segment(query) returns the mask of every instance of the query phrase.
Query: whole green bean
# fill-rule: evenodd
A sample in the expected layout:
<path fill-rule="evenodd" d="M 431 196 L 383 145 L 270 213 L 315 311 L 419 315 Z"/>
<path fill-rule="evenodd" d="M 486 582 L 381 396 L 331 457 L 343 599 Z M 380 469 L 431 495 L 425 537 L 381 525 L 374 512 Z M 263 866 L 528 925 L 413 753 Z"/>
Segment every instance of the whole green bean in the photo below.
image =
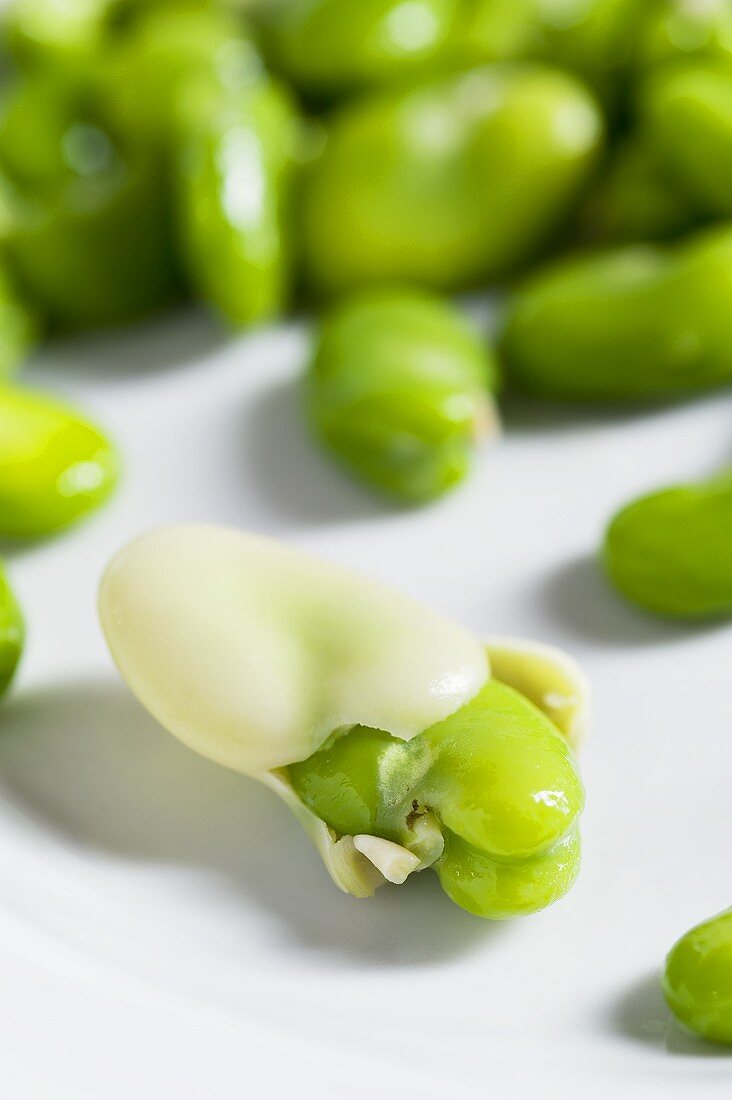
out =
<path fill-rule="evenodd" d="M 454 27 L 460 20 L 464 0 L 361 0 L 356 4 L 341 0 L 277 0 L 264 6 L 260 15 L 266 57 L 276 71 L 302 91 L 312 96 L 329 98 L 391 81 L 420 77 L 445 63 Z"/>
<path fill-rule="evenodd" d="M 661 0 L 649 6 L 648 18 L 638 38 L 637 59 L 641 67 L 647 69 L 653 66 L 664 66 L 669 63 L 692 60 L 732 64 L 732 8 L 727 0 L 706 0 L 696 3 L 685 0 Z"/>
<path fill-rule="evenodd" d="M 0 537 L 27 538 L 46 535 L 68 525 L 100 504 L 108 497 L 116 482 L 118 469 L 116 455 L 110 444 L 98 430 L 65 405 L 36 393 L 5 385 L 0 387 Z"/>
<path fill-rule="evenodd" d="M 100 109 L 95 83 L 83 73 L 70 79 L 52 74 L 30 76 L 15 87 L 0 117 L 0 172 L 6 177 L 2 193 L 4 230 L 0 250 L 20 288 L 52 325 L 61 328 L 91 326 L 126 321 L 171 300 L 177 289 L 158 165 L 145 148 L 118 141 Z"/>
<path fill-rule="evenodd" d="M 0 382 L 13 375 L 35 342 L 39 328 L 37 318 L 20 299 L 6 272 L 0 268 Z M 2 182 L 0 179 L 0 221 L 2 217 L 2 209 L 3 201 L 1 191 Z"/>
<path fill-rule="evenodd" d="M 669 1006 L 681 1023 L 697 1034 L 710 1041 L 732 1045 L 732 910 L 728 910 L 694 928 L 679 940 L 668 955 L 663 980 L 663 990 Z"/>
<path fill-rule="evenodd" d="M 732 59 L 728 67 L 695 64 L 661 69 L 649 78 L 642 92 L 642 128 L 649 147 L 666 170 L 671 180 L 703 211 L 719 217 L 732 217 Z"/>
<path fill-rule="evenodd" d="M 497 416 L 489 393 L 497 387 L 498 371 L 486 348 L 456 309 L 424 291 L 384 289 L 364 292 L 336 308 L 323 323 L 308 379 L 308 413 L 317 436 L 364 480 L 393 495 L 413 501 L 430 499 L 450 489 L 466 475 L 479 439 L 496 430 Z"/>
<path fill-rule="evenodd" d="M 510 301 L 500 343 L 506 376 L 517 388 L 546 397 L 596 402 L 645 400 L 667 398 L 732 383 L 732 229 L 725 226 L 700 233 L 669 249 L 648 245 L 636 245 L 560 261 L 530 276 Z"/>
<path fill-rule="evenodd" d="M 0 565 L 0 697 L 6 692 L 14 676 L 21 657 L 24 643 L 25 631 L 22 614 L 3 569 Z"/>
<path fill-rule="evenodd" d="M 320 293 L 339 293 L 379 282 L 410 282 L 435 289 L 453 290 L 503 276 L 536 254 L 562 223 L 591 169 L 602 140 L 602 119 L 592 97 L 570 76 L 536 66 L 488 66 L 404 91 L 384 93 L 345 107 L 330 123 L 325 151 L 305 175 L 300 217 L 304 265 L 310 286 Z"/>
<path fill-rule="evenodd" d="M 603 556 L 607 571 L 614 584 L 632 602 L 655 613 L 675 618 L 712 618 L 732 615 L 732 474 L 724 474 L 706 482 L 669 488 L 641 498 L 622 509 L 611 523 L 605 537 Z"/>
<path fill-rule="evenodd" d="M 188 278 L 194 290 L 228 320 L 237 326 L 267 320 L 279 314 L 290 298 L 292 261 L 291 198 L 299 122 L 289 95 L 262 71 L 260 59 L 245 42 L 240 48 L 242 72 L 230 88 L 202 85 L 191 86 L 179 112 L 175 177 L 178 236 Z"/>

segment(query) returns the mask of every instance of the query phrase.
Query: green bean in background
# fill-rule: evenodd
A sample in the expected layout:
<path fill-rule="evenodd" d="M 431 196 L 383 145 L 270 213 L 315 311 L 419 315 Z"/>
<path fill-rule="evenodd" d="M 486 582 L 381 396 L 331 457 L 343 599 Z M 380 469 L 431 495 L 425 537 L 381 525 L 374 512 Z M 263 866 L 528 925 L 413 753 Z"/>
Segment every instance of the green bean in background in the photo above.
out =
<path fill-rule="evenodd" d="M 460 16 L 462 0 L 419 0 L 408 5 L 401 0 L 360 0 L 357 4 L 334 0 L 276 0 L 262 8 L 259 18 L 265 55 L 274 69 L 302 92 L 314 97 L 334 98 L 372 86 L 419 78 L 444 65 L 454 27 Z"/>
<path fill-rule="evenodd" d="M 73 69 L 83 56 L 91 56 L 100 49 L 104 41 L 107 19 L 115 4 L 115 0 L 14 0 L 4 15 L 3 37 L 14 60 L 24 67 L 41 71 L 51 66 Z"/>
<path fill-rule="evenodd" d="M 498 384 L 498 372 L 489 350 L 456 308 L 422 290 L 385 289 L 362 293 L 335 308 L 323 321 L 307 379 L 307 413 L 315 434 L 359 477 L 383 491 L 407 501 L 424 501 L 440 495 L 465 478 L 480 441 L 497 431 L 497 415 L 491 396 Z"/>
<path fill-rule="evenodd" d="M 561 227 L 596 161 L 603 139 L 603 119 L 591 95 L 572 76 L 538 66 L 486 66 L 404 91 L 374 95 L 342 109 L 329 123 L 325 151 L 304 176 L 301 200 L 300 230 L 305 275 L 315 294 L 338 294 L 379 282 L 400 281 L 450 291 L 498 279 L 536 256 Z"/>
<path fill-rule="evenodd" d="M 699 3 L 691 3 L 687 0 L 656 0 L 648 6 L 647 18 L 637 42 L 637 64 L 643 69 L 691 59 L 718 62 L 732 65 L 732 8 L 728 0 L 705 0 Z"/>
<path fill-rule="evenodd" d="M 228 88 L 193 85 L 180 107 L 174 180 L 179 246 L 190 285 L 197 294 L 234 325 L 245 325 L 277 317 L 290 302 L 293 260 L 291 200 L 299 132 L 299 121 L 288 93 L 266 75 L 255 52 L 243 44 L 240 73 Z"/>
<path fill-rule="evenodd" d="M 146 148 L 118 139 L 103 115 L 94 79 L 83 74 L 70 80 L 53 74 L 24 79 L 12 91 L 0 115 L 0 172 L 4 177 L 1 252 L 21 291 L 54 328 L 68 329 L 118 323 L 132 319 L 170 302 L 178 290 L 165 213 L 165 200 L 157 164 Z"/>
<path fill-rule="evenodd" d="M 624 596 L 637 605 L 657 614 L 680 619 L 718 618 L 732 615 L 732 473 L 726 473 L 704 482 L 668 488 L 640 498 L 623 508 L 611 522 L 604 539 L 603 560 L 609 577 Z"/>
<path fill-rule="evenodd" d="M 6 576 L 4 569 L 0 563 L 0 697 L 5 694 L 14 676 L 22 654 L 25 636 L 25 629 L 21 611 Z"/>
<path fill-rule="evenodd" d="M 175 144 L 179 99 L 190 82 L 207 82 L 212 86 L 243 85 L 243 77 L 259 75 L 251 47 L 242 60 L 241 50 L 250 43 L 242 18 L 229 8 L 216 4 L 195 4 L 180 0 L 146 6 L 115 34 L 109 36 L 100 93 L 107 103 L 109 114 L 123 132 L 157 150 L 161 156 L 168 155 Z"/>
<path fill-rule="evenodd" d="M 32 538 L 50 534 L 72 523 L 104 502 L 115 486 L 118 474 L 118 461 L 113 447 L 99 430 L 66 405 L 32 391 L 4 385 L 0 387 L 0 538 Z"/>
<path fill-rule="evenodd" d="M 640 244 L 560 260 L 531 275 L 517 290 L 508 305 L 499 343 L 507 380 L 518 389 L 547 398 L 593 402 L 630 402 L 669 399 L 732 383 L 732 230 L 727 225 L 696 234 L 669 248 Z"/>
<path fill-rule="evenodd" d="M 6 271 L 0 266 L 0 381 L 5 380 L 16 372 L 29 352 L 35 344 L 39 334 L 39 322 L 35 315 L 20 298 Z M 1 180 L 0 182 L 0 218 L 2 207 Z"/>
<path fill-rule="evenodd" d="M 663 980 L 663 991 L 670 1008 L 681 1023 L 691 1031 L 708 1040 L 723 1044 L 732 1044 L 732 910 L 728 910 L 694 928 L 679 940 L 668 955 Z"/>
<path fill-rule="evenodd" d="M 661 69 L 650 78 L 640 92 L 641 123 L 647 144 L 678 188 L 703 211 L 718 217 L 732 217 L 732 59 L 727 67 L 695 64 Z"/>
<path fill-rule="evenodd" d="M 268 62 L 307 97 L 319 101 L 331 101 L 386 84 L 412 83 L 427 76 L 497 60 L 526 59 L 542 60 L 582 75 L 604 95 L 614 97 L 635 54 L 635 43 L 649 19 L 648 0 L 421 0 L 359 0 L 358 5 L 337 0 L 274 0 L 255 8 L 254 17 L 262 31 L 262 43 Z"/>

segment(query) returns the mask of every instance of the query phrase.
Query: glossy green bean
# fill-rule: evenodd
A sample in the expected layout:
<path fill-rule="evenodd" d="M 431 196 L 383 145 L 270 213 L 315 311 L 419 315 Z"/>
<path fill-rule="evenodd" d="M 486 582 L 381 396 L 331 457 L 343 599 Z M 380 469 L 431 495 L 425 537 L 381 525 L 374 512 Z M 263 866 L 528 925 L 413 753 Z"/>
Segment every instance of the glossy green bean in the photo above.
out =
<path fill-rule="evenodd" d="M 243 42 L 240 48 L 242 73 L 230 88 L 193 86 L 179 113 L 175 178 L 178 236 L 188 278 L 195 291 L 230 322 L 240 326 L 277 317 L 289 301 L 292 276 L 291 194 L 298 136 L 298 119 L 288 94 L 262 71 L 258 56 Z"/>
<path fill-rule="evenodd" d="M 588 176 L 602 140 L 602 118 L 592 98 L 571 76 L 537 67 L 492 66 L 424 85 L 413 90 L 379 95 L 346 107 L 330 123 L 325 151 L 305 176 L 300 220 L 304 263 L 309 285 L 319 293 L 334 294 L 379 282 L 400 281 L 450 291 L 501 277 L 535 255 L 558 228 Z"/>
<path fill-rule="evenodd" d="M 0 386 L 0 537 L 25 538 L 44 536 L 70 524 L 105 501 L 116 483 L 118 468 L 115 452 L 110 444 L 98 430 L 65 405 L 30 391 L 8 386 Z"/>
<path fill-rule="evenodd" d="M 364 480 L 399 498 L 416 501 L 434 498 L 464 479 L 479 441 L 496 429 L 497 417 L 489 394 L 497 386 L 497 369 L 486 348 L 456 309 L 423 291 L 387 290 L 367 292 L 345 302 L 324 320 L 309 374 L 307 393 L 309 419 L 318 438 Z"/>
<path fill-rule="evenodd" d="M 705 482 L 666 489 L 641 498 L 622 509 L 611 523 L 605 537 L 603 557 L 608 574 L 618 589 L 632 602 L 655 613 L 675 618 L 714 618 L 732 615 L 732 473 Z"/>
<path fill-rule="evenodd" d="M 666 170 L 671 180 L 703 211 L 715 216 L 732 217 L 732 62 L 727 68 L 697 65 L 666 68 L 655 74 L 646 82 L 641 98 L 642 127 L 649 148 Z"/>
<path fill-rule="evenodd" d="M 3 569 L 0 565 L 0 697 L 5 694 L 14 676 L 23 651 L 25 630 L 21 611 Z"/>
<path fill-rule="evenodd" d="M 83 75 L 70 81 L 55 75 L 24 80 L 16 87 L 0 118 L 0 171 L 5 175 L 2 252 L 21 290 L 55 328 L 95 326 L 126 321 L 170 301 L 177 289 L 165 213 L 165 203 L 157 164 L 145 149 L 117 140 L 100 109 L 94 85 Z"/>
<path fill-rule="evenodd" d="M 634 401 L 667 398 L 732 383 L 732 231 L 726 226 L 705 231 L 667 250 L 659 246 L 637 245 L 561 261 L 531 276 L 516 293 L 508 309 L 500 343 L 507 379 L 520 389 L 546 397 L 586 401 Z"/>
<path fill-rule="evenodd" d="M 705 1039 L 722 1044 L 732 1044 L 732 910 L 728 910 L 687 932 L 674 946 L 668 956 L 663 979 L 663 991 L 670 1008 L 682 1024 Z"/>
<path fill-rule="evenodd" d="M 477 697 L 444 721 L 406 743 L 379 731 L 357 728 L 336 737 L 311 758 L 287 769 L 293 787 L 306 806 L 340 834 L 373 833 L 409 848 L 417 820 L 428 813 L 435 818 L 444 839 L 444 852 L 434 865 L 444 889 L 457 904 L 484 918 L 503 919 L 537 911 L 558 898 L 571 886 L 580 864 L 576 822 L 583 805 L 583 791 L 568 745 L 551 723 L 517 692 L 492 679 Z"/>

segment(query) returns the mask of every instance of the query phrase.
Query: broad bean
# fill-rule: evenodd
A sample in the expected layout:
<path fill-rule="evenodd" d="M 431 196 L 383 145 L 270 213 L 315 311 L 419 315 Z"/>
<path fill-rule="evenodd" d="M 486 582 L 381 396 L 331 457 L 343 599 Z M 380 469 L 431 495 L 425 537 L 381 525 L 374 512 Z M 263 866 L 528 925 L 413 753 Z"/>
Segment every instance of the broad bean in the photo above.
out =
<path fill-rule="evenodd" d="M 677 486 L 642 497 L 622 509 L 611 523 L 605 536 L 603 556 L 607 572 L 615 585 L 632 602 L 655 613 L 676 618 L 706 618 L 732 615 L 732 473 L 695 485 Z"/>
<path fill-rule="evenodd" d="M 732 59 L 728 68 L 697 65 L 663 68 L 648 79 L 641 93 L 641 124 L 648 146 L 673 182 L 703 211 L 715 216 L 732 217 Z"/>
<path fill-rule="evenodd" d="M 299 123 L 288 94 L 263 72 L 258 56 L 244 42 L 239 49 L 241 69 L 228 88 L 193 85 L 179 113 L 175 181 L 178 235 L 185 268 L 193 289 L 228 320 L 239 325 L 266 320 L 280 313 L 290 298 L 292 237 L 290 203 Z"/>
<path fill-rule="evenodd" d="M 485 66 L 406 91 L 384 93 L 344 107 L 330 123 L 325 151 L 305 175 L 301 208 L 302 251 L 309 284 L 319 293 L 339 293 L 378 282 L 399 281 L 451 291 L 505 275 L 539 252 L 564 219 L 591 169 L 602 140 L 602 118 L 591 96 L 571 76 L 534 66 Z"/>
<path fill-rule="evenodd" d="M 0 387 L 0 537 L 30 538 L 49 534 L 71 523 L 103 502 L 112 490 L 117 476 L 117 460 L 112 447 L 98 430 L 65 405 L 30 391 L 4 385 Z"/>
<path fill-rule="evenodd" d="M 39 327 L 36 317 L 19 298 L 15 288 L 6 273 L 0 268 L 0 381 L 4 380 L 15 372 L 35 342 Z M 2 199 L 0 195 L 0 221 L 2 217 Z"/>
<path fill-rule="evenodd" d="M 277 72 L 310 96 L 329 98 L 371 86 L 425 75 L 430 69 L 444 64 L 455 25 L 460 17 L 464 0 L 360 0 L 357 5 L 344 0 L 277 0 L 264 6 L 259 20 L 263 30 L 263 43 L 267 58 Z"/>
<path fill-rule="evenodd" d="M 516 293 L 508 309 L 500 343 L 507 379 L 519 388 L 545 397 L 586 401 L 632 401 L 666 398 L 732 383 L 732 230 L 726 226 L 702 232 L 669 249 L 648 245 L 629 246 L 558 262 L 532 275 Z"/>
<path fill-rule="evenodd" d="M 218 528 L 186 527 L 153 532 L 124 549 L 107 570 L 100 593 L 100 614 L 107 641 L 125 679 L 141 701 L 175 735 L 204 755 L 260 780 L 285 799 L 316 844 L 336 884 L 356 896 L 367 896 L 384 881 L 401 882 L 412 872 L 433 865 L 449 895 L 462 906 L 484 917 L 499 918 L 535 911 L 567 891 L 578 867 L 577 820 L 583 805 L 583 791 L 569 744 L 583 712 L 584 683 L 572 663 L 555 652 L 507 642 L 495 643 L 497 665 L 511 683 L 490 676 L 491 652 L 470 634 L 383 587 L 265 540 Z M 539 710 L 521 690 L 524 685 L 545 707 Z M 557 713 L 566 737 L 548 715 Z"/>
<path fill-rule="evenodd" d="M 0 118 L 0 171 L 5 177 L 2 195 L 3 238 L 0 247 L 21 290 L 53 326 L 61 328 L 92 326 L 125 321 L 169 301 L 176 291 L 176 279 L 168 236 L 164 200 L 156 163 L 143 149 L 119 141 L 99 111 L 99 99 L 83 75 L 72 80 L 37 75 L 17 85 Z"/>
<path fill-rule="evenodd" d="M 4 571 L 0 565 L 0 697 L 6 692 L 14 676 L 22 654 L 25 632 L 22 614 Z"/>
<path fill-rule="evenodd" d="M 663 980 L 663 991 L 670 1008 L 682 1024 L 705 1039 L 718 1043 L 732 1044 L 732 910 L 728 910 L 694 928 L 679 940 L 668 955 Z"/>
<path fill-rule="evenodd" d="M 497 366 L 457 309 L 425 292 L 387 289 L 365 292 L 337 307 L 323 323 L 308 378 L 307 399 L 309 417 L 316 435 L 357 474 L 380 489 L 407 500 L 426 500 L 445 492 L 466 476 L 478 441 L 496 428 L 498 418 L 490 396 L 498 382 Z"/>
<path fill-rule="evenodd" d="M 637 55 L 640 65 L 644 68 L 687 60 L 709 61 L 732 65 L 732 7 L 728 0 L 704 0 L 700 2 L 685 0 L 661 0 L 650 7 L 647 20 L 638 39 Z"/>

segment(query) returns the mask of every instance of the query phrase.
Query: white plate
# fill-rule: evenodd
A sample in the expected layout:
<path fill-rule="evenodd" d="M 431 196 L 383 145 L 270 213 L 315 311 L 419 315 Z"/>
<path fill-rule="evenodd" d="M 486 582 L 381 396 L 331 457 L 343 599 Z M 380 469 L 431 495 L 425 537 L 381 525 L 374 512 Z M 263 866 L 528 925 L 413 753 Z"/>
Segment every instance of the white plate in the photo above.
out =
<path fill-rule="evenodd" d="M 616 416 L 511 403 L 506 439 L 484 456 L 467 488 L 434 507 L 409 512 L 383 505 L 343 477 L 308 443 L 298 410 L 297 378 L 306 354 L 306 330 L 297 326 L 230 341 L 195 312 L 103 338 L 73 341 L 42 352 L 26 379 L 82 401 L 118 439 L 127 465 L 123 487 L 110 507 L 63 538 L 12 554 L 11 571 L 31 627 L 28 650 L 13 698 L 0 712 L 0 913 L 2 1094 L 12 1100 L 158 1100 L 162 1098 L 458 1096 L 651 1096 L 731 1095 L 732 1061 L 671 1027 L 655 982 L 664 954 L 681 931 L 732 902 L 732 691 L 732 630 L 689 630 L 643 618 L 614 597 L 591 562 L 601 529 L 614 508 L 642 489 L 707 472 L 730 458 L 732 398 L 726 394 L 681 407 Z M 120 543 L 153 524 L 190 519 L 220 521 L 271 534 L 383 578 L 483 632 L 519 634 L 561 645 L 581 659 L 594 684 L 596 719 L 582 758 L 588 791 L 583 872 L 570 896 L 544 914 L 508 925 L 487 924 L 451 906 L 429 874 L 361 903 L 338 894 L 294 820 L 266 791 L 193 755 L 156 727 L 117 680 L 95 620 L 95 588 L 102 566 Z"/>

